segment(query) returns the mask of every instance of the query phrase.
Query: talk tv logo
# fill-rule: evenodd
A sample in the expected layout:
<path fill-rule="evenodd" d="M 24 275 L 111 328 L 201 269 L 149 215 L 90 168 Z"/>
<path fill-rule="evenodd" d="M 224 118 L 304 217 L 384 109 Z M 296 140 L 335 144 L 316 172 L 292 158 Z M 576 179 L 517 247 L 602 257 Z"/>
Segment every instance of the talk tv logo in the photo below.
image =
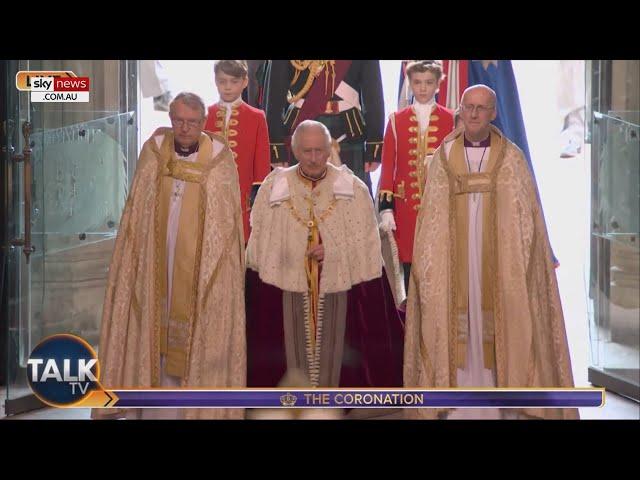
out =
<path fill-rule="evenodd" d="M 58 334 L 46 338 L 35 347 L 27 362 L 27 374 L 29 384 L 35 395 L 45 404 L 55 407 L 68 407 L 79 403 L 93 391 L 102 389 L 99 383 L 100 369 L 96 352 L 84 339 L 70 334 Z"/>

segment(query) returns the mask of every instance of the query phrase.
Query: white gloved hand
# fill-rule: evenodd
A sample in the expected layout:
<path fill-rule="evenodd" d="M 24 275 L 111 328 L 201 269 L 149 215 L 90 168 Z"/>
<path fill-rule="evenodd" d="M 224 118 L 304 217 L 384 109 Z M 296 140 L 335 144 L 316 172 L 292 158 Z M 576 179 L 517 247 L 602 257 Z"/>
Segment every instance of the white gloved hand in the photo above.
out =
<path fill-rule="evenodd" d="M 381 214 L 380 228 L 388 232 L 393 231 L 397 229 L 394 217 L 393 210 L 384 210 Z"/>

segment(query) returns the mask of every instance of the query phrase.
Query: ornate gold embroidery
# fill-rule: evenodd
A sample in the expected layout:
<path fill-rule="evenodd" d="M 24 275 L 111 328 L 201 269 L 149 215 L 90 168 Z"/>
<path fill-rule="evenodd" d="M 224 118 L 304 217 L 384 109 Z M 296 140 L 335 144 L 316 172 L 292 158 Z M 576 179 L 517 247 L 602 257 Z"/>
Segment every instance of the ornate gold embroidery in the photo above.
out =
<path fill-rule="evenodd" d="M 329 76 L 332 76 L 333 87 L 331 91 L 335 91 L 335 60 L 291 60 L 290 62 L 293 66 L 295 70 L 294 77 L 290 85 L 293 86 L 299 77 L 300 73 L 305 70 L 309 70 L 309 73 L 302 89 L 295 95 L 289 95 L 288 101 L 291 105 L 295 103 L 306 95 L 311 88 L 315 80 L 326 67 L 329 69 L 325 71 L 325 91 L 328 91 L 328 80 Z"/>
<path fill-rule="evenodd" d="M 193 287 L 190 302 L 190 311 L 187 338 L 186 343 L 185 362 L 185 371 L 182 382 L 183 387 L 187 382 L 188 366 L 190 363 L 192 340 L 197 303 L 199 274 L 201 265 L 202 250 L 206 205 L 206 190 L 201 187 L 200 192 L 197 238 L 195 258 L 196 259 L 193 277 Z"/>
<path fill-rule="evenodd" d="M 451 296 L 449 308 L 449 361 L 450 387 L 457 387 L 456 361 L 458 357 L 457 298 L 457 282 L 455 278 L 455 272 L 457 272 L 457 240 L 456 233 L 457 203 L 455 197 L 456 174 L 451 169 L 445 152 L 442 148 L 440 160 L 449 180 L 449 203 L 451 207 L 449 211 L 450 244 L 454 246 L 450 251 L 451 264 L 450 273 Z M 496 265 L 490 265 L 490 277 L 493 284 L 493 297 L 496 380 L 497 387 L 504 386 L 504 348 L 501 341 L 504 337 L 504 328 L 501 308 L 499 300 L 502 294 L 499 290 Z M 500 138 L 500 146 L 496 162 L 490 173 L 492 187 L 494 192 L 498 173 L 503 162 L 506 150 L 506 142 L 501 138 L 494 134 L 492 144 L 496 144 Z M 490 194 L 489 226 L 494 246 L 498 244 L 498 235 L 496 219 L 497 209 L 497 199 L 495 194 Z"/>
<path fill-rule="evenodd" d="M 197 183 L 201 183 L 206 177 L 205 173 L 211 168 L 210 166 L 197 163 L 171 159 L 167 164 L 168 175 L 174 178 L 185 181 Z"/>
<path fill-rule="evenodd" d="M 380 190 L 378 196 L 379 194 L 379 197 L 380 201 L 384 201 L 386 199 L 387 202 L 391 202 L 393 198 L 394 195 L 392 191 L 386 190 Z"/>
<path fill-rule="evenodd" d="M 303 292 L 304 306 L 304 318 L 305 340 L 305 347 L 309 371 L 310 380 L 312 387 L 317 387 L 319 382 L 320 366 L 320 357 L 322 341 L 323 312 L 324 310 L 324 294 L 319 295 L 315 322 L 314 322 L 311 305 L 312 300 L 308 292 Z M 315 335 L 312 335 L 312 329 L 315 330 Z"/>

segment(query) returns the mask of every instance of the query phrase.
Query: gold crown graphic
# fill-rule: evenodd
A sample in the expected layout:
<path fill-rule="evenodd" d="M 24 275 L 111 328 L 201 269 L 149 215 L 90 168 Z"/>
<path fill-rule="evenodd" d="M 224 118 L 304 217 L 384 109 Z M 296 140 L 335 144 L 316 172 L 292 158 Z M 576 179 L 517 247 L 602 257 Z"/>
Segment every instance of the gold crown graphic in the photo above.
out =
<path fill-rule="evenodd" d="M 297 400 L 296 396 L 288 392 L 280 397 L 280 401 L 282 406 L 290 407 L 295 406 Z"/>

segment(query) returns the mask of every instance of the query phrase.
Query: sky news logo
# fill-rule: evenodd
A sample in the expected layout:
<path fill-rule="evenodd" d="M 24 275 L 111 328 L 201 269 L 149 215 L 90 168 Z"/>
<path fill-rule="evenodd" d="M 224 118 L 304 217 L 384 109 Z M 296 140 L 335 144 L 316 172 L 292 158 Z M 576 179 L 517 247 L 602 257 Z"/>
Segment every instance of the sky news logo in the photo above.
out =
<path fill-rule="evenodd" d="M 36 72 L 22 71 L 16 75 L 16 86 L 18 90 L 30 92 L 32 102 L 89 102 L 90 81 L 89 77 L 78 77 L 73 72 L 41 71 Z"/>
<path fill-rule="evenodd" d="M 89 102 L 89 95 L 90 81 L 89 77 L 62 78 L 58 77 L 34 77 L 31 82 L 31 102 Z"/>

